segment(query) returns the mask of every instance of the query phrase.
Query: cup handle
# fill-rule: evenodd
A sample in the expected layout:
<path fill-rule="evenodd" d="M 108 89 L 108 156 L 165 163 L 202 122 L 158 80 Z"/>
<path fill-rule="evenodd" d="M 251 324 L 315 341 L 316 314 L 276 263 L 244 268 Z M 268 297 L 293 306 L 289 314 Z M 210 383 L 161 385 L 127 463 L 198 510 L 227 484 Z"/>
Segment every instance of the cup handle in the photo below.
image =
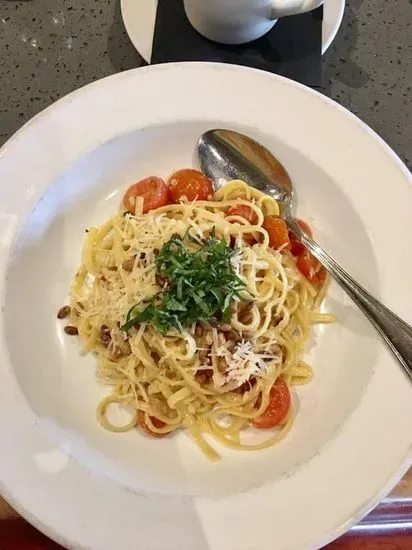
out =
<path fill-rule="evenodd" d="M 277 19 L 280 17 L 298 14 L 307 12 L 312 10 L 320 6 L 323 2 L 323 0 L 272 0 L 271 5 L 271 19 Z"/>

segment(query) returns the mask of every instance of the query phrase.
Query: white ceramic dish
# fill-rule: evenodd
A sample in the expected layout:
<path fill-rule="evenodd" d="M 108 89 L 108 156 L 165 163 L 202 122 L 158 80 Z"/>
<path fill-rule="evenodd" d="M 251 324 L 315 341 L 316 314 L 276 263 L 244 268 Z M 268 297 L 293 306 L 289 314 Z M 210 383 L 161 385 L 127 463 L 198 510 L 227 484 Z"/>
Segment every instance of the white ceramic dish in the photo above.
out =
<path fill-rule="evenodd" d="M 112 434 L 100 429 L 95 420 L 96 403 L 103 390 L 95 382 L 93 357 L 80 357 L 76 339 L 65 337 L 55 314 L 66 298 L 72 275 L 77 267 L 85 228 L 114 212 L 127 185 L 145 175 L 156 173 L 166 175 L 176 168 L 195 163 L 194 148 L 197 137 L 208 128 L 225 126 L 247 133 L 272 149 L 289 171 L 297 188 L 300 216 L 310 218 L 321 243 L 402 317 L 412 322 L 410 279 L 411 262 L 405 235 L 412 203 L 411 177 L 402 163 L 381 139 L 354 116 L 320 94 L 291 81 L 259 71 L 219 64 L 188 63 L 159 65 L 115 75 L 88 86 L 60 100 L 23 127 L 0 151 L 0 430 L 3 438 L 0 465 L 0 491 L 29 521 L 65 546 L 100 549 L 187 550 L 260 549 L 275 545 L 278 550 L 303 550 L 323 545 L 356 522 L 389 491 L 410 464 L 412 436 L 412 386 L 362 316 L 334 284 L 326 305 L 337 313 L 340 322 L 317 333 L 309 351 L 316 375 L 312 383 L 294 393 L 299 407 L 294 429 L 278 447 L 255 453 L 225 452 L 220 464 L 210 464 L 185 434 L 155 442 L 136 432 Z M 391 209 L 383 191 L 391 181 Z M 186 92 L 196 80 L 197 94 Z"/>
<path fill-rule="evenodd" d="M 121 9 L 123 21 L 127 32 L 130 39 L 135 48 L 147 63 L 151 63 L 152 47 L 158 0 L 121 0 Z M 325 0 L 324 5 L 324 15 L 322 31 L 322 54 L 325 53 L 333 41 L 338 31 L 342 21 L 345 7 L 345 0 Z"/>

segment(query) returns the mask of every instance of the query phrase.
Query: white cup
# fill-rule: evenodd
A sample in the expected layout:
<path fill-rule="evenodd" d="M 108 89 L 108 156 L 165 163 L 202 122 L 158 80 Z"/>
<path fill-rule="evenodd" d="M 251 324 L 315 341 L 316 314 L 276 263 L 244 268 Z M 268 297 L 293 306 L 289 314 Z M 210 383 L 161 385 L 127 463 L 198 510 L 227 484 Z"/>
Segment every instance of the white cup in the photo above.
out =
<path fill-rule="evenodd" d="M 187 17 L 194 28 L 203 36 L 213 41 L 225 44 L 240 44 L 249 42 L 262 36 L 272 29 L 279 17 L 303 13 L 314 9 L 322 4 L 324 0 L 184 0 L 184 5 Z"/>

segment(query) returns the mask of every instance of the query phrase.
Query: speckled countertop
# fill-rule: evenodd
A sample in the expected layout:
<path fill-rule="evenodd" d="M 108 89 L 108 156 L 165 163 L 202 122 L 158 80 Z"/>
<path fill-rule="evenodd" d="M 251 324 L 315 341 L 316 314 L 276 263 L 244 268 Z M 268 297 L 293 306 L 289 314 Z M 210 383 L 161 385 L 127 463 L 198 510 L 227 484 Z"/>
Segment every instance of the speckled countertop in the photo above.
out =
<path fill-rule="evenodd" d="M 92 81 L 116 72 L 136 67 L 143 63 L 128 39 L 121 18 L 119 0 L 0 0 L 0 145 L 31 117 L 63 95 Z M 412 0 L 349 0 L 341 29 L 334 43 L 325 56 L 324 71 L 325 93 L 348 108 L 378 132 L 411 168 L 412 158 Z"/>

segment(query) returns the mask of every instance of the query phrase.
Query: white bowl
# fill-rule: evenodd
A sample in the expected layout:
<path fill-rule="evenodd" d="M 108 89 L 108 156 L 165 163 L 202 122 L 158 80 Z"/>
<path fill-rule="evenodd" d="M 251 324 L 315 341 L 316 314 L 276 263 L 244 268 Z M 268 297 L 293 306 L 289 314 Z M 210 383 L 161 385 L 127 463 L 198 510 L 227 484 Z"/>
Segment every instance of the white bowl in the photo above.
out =
<path fill-rule="evenodd" d="M 3 446 L 0 475 L 3 492 L 25 516 L 52 537 L 66 545 L 96 548 L 235 548 L 261 548 L 276 541 L 276 548 L 306 549 L 326 542 L 360 519 L 395 482 L 409 464 L 412 435 L 412 387 L 362 315 L 340 289 L 333 284 L 325 306 L 337 314 L 338 324 L 318 329 L 308 352 L 316 373 L 313 383 L 294 392 L 297 416 L 292 432 L 279 446 L 252 454 L 223 450 L 224 459 L 218 464 L 209 463 L 186 434 L 154 442 L 135 431 L 120 435 L 103 431 L 95 421 L 96 404 L 107 390 L 96 383 L 94 357 L 81 357 L 77 340 L 65 335 L 55 313 L 67 299 L 70 283 L 78 263 L 85 229 L 114 213 L 127 186 L 145 175 L 167 175 L 178 168 L 195 164 L 195 142 L 203 130 L 225 126 L 248 134 L 269 147 L 287 168 L 296 186 L 299 216 L 310 219 L 316 236 L 346 267 L 402 316 L 411 322 L 409 264 L 404 236 L 412 203 L 411 179 L 401 162 L 376 135 L 352 115 L 326 98 L 296 83 L 258 71 L 230 66 L 195 63 L 162 65 L 115 75 L 69 95 L 34 119 L 2 148 L 0 158 L 0 278 L 2 295 L 0 369 L 0 424 Z M 385 192 L 389 180 L 392 204 L 390 210 Z"/>

